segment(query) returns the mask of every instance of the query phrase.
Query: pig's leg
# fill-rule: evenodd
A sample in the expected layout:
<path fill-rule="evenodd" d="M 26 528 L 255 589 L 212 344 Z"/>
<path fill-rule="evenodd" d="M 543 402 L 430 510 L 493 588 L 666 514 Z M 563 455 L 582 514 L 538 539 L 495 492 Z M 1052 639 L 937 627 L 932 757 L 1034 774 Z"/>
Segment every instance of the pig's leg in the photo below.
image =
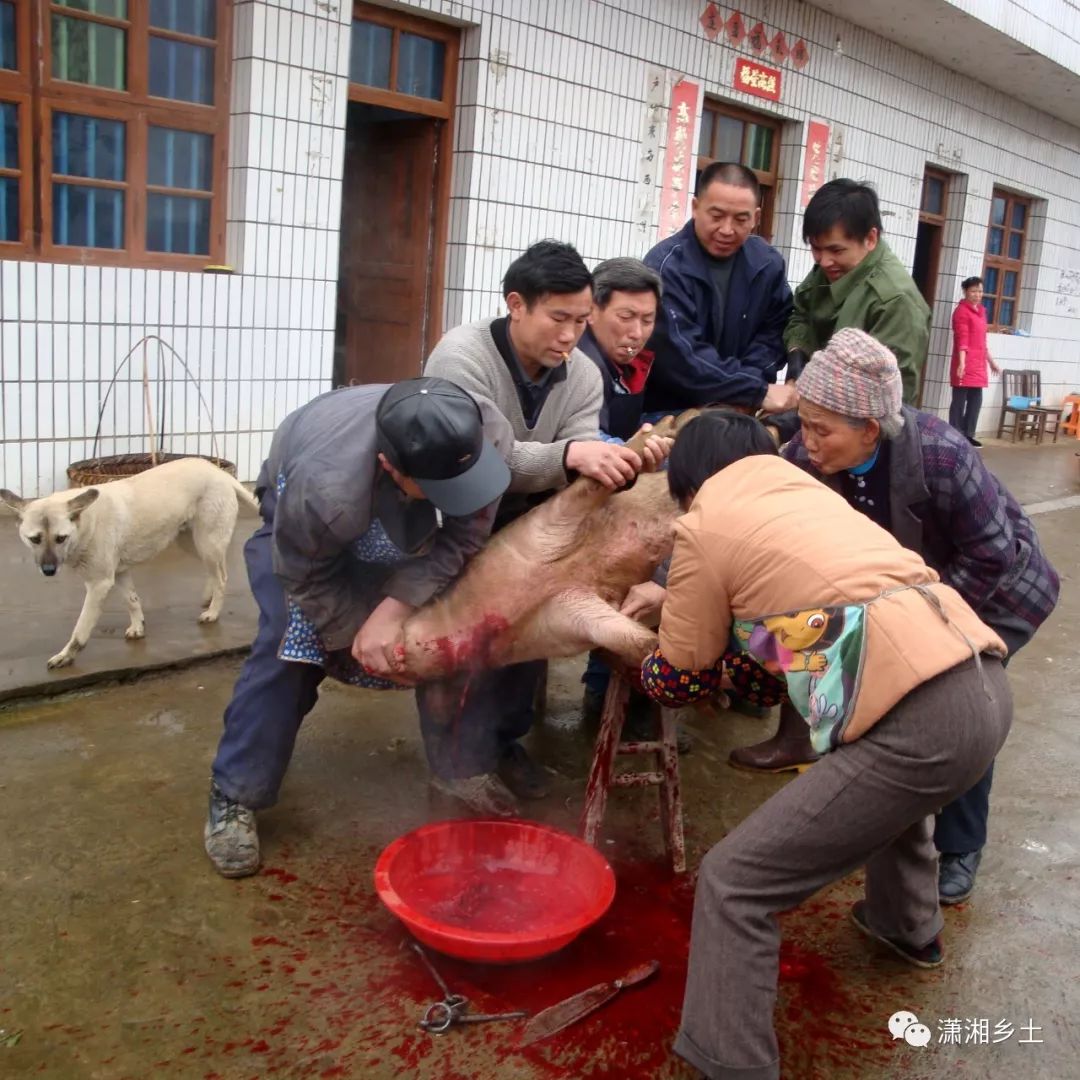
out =
<path fill-rule="evenodd" d="M 631 666 L 637 666 L 656 645 L 657 639 L 655 632 L 618 612 L 596 594 L 577 592 L 564 592 L 543 603 L 517 632 L 510 654 L 511 661 L 571 656 L 594 647 L 607 650 Z"/>

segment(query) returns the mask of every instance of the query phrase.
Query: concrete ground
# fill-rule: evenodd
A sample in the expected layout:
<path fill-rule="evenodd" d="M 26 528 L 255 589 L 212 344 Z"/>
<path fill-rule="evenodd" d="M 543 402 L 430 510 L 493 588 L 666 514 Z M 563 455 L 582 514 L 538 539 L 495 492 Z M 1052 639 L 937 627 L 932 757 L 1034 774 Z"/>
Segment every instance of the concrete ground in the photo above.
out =
<path fill-rule="evenodd" d="M 602 849 L 615 868 L 619 888 L 612 912 L 571 946 L 545 961 L 505 969 L 435 958 L 447 981 L 486 1011 L 540 1008 L 650 958 L 661 960 L 661 975 L 555 1039 L 517 1052 L 514 1024 L 490 1024 L 431 1038 L 415 1026 L 436 988 L 403 944 L 408 936 L 372 894 L 372 871 L 378 852 L 395 836 L 454 810 L 430 795 L 410 694 L 360 692 L 330 685 L 303 730 L 279 806 L 259 816 L 265 863 L 259 876 L 233 883 L 217 878 L 204 858 L 201 839 L 209 765 L 239 660 L 227 657 L 175 671 L 11 704 L 0 714 L 0 1076 L 74 1078 L 405 1077 L 490 1080 L 690 1077 L 692 1072 L 671 1054 L 685 969 L 693 878 L 673 879 L 665 869 L 654 793 L 630 790 L 612 795 Z M 1052 619 L 1009 669 L 1017 700 L 1017 722 L 997 765 L 990 843 L 975 896 L 946 915 L 947 963 L 935 972 L 916 972 L 858 935 L 845 916 L 861 885 L 856 874 L 782 918 L 785 937 L 777 1017 L 786 1077 L 1063 1077 L 1075 1075 L 1080 1004 L 1080 811 L 1075 706 L 1080 600 L 1076 592 L 1080 475 L 1073 445 L 987 449 L 987 459 L 1025 504 L 1060 503 L 1034 519 L 1063 580 L 1062 602 Z M 768 726 L 734 714 L 702 714 L 688 720 L 696 750 L 682 763 L 690 864 L 786 781 L 735 772 L 724 763 L 730 748 L 761 738 Z M 532 811 L 537 819 L 576 830 L 591 749 L 578 717 L 580 661 L 553 665 L 547 720 L 530 736 L 533 751 L 555 770 L 556 792 Z M 64 579 L 10 578 L 16 552 L 7 529 L 0 537 L 6 656 L 45 660 L 67 637 L 78 598 L 41 603 Z M 196 626 L 188 605 L 198 578 L 166 564 L 140 576 L 149 626 Z M 892 1040 L 886 1020 L 906 1008 L 928 1025 L 934 1041 L 923 1049 Z M 251 632 L 250 609 L 235 607 L 218 628 L 238 641 Z M 107 648 L 139 649 L 98 633 L 82 657 L 103 665 Z M 163 589 L 155 619 L 151 589 Z"/>

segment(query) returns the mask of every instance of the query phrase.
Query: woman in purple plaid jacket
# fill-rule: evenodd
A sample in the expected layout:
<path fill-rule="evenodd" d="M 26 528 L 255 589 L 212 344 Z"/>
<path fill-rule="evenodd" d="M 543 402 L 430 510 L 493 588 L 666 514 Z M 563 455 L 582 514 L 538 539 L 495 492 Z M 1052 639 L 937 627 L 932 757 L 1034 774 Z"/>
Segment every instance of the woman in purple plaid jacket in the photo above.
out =
<path fill-rule="evenodd" d="M 801 431 L 782 449 L 783 456 L 830 486 L 932 566 L 1004 640 L 1012 655 L 1030 640 L 1057 604 L 1060 580 L 1042 549 L 1034 527 L 1016 501 L 987 468 L 966 438 L 938 417 L 898 404 L 899 370 L 893 353 L 862 331 L 848 328 L 835 334 L 825 349 L 815 353 L 799 380 Z M 935 843 L 940 854 L 939 892 L 941 903 L 956 904 L 970 896 L 986 839 L 992 767 L 980 782 L 941 811 L 935 827 Z M 779 730 L 771 740 L 732 751 L 732 763 L 744 769 L 773 772 L 800 769 L 816 759 L 805 724 L 795 711 L 782 707 Z"/>

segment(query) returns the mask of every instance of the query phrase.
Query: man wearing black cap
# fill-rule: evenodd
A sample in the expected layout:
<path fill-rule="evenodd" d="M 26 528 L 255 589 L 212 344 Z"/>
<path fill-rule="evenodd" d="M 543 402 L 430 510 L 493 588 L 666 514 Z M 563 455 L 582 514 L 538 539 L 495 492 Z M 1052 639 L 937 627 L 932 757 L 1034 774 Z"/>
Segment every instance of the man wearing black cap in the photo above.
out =
<path fill-rule="evenodd" d="M 301 721 L 316 703 L 318 686 L 326 674 L 354 685 L 390 690 L 402 663 L 402 625 L 406 617 L 449 583 L 490 534 L 497 504 L 511 478 L 506 462 L 514 439 L 508 424 L 494 407 L 441 378 L 417 378 L 390 386 L 354 386 L 322 395 L 288 416 L 278 429 L 256 485 L 263 523 L 244 547 L 248 575 L 260 612 L 258 632 L 224 715 L 224 731 L 215 757 L 204 840 L 208 855 L 223 877 L 254 874 L 260 862 L 254 812 L 275 803 Z"/>

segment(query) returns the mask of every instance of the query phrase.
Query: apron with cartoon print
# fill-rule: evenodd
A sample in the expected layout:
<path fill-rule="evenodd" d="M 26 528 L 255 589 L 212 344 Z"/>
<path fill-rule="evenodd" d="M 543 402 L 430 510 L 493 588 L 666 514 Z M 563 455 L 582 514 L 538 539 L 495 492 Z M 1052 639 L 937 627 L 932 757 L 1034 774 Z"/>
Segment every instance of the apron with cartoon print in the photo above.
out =
<path fill-rule="evenodd" d="M 819 753 L 835 748 L 854 706 L 865 657 L 865 605 L 856 604 L 783 613 L 750 620 L 737 620 L 733 626 L 733 645 L 747 653 L 772 675 L 785 679 L 790 700 L 810 726 L 812 744 Z"/>
<path fill-rule="evenodd" d="M 733 646 L 748 654 L 771 674 L 786 680 L 789 699 L 810 726 L 811 742 L 815 750 L 823 754 L 839 746 L 855 705 L 862 679 L 866 652 L 866 608 L 876 601 L 908 589 L 916 589 L 947 624 L 952 625 L 940 601 L 928 586 L 920 584 L 892 588 L 865 602 L 788 612 L 733 622 Z M 978 652 L 973 643 L 961 632 L 981 670 Z"/>

